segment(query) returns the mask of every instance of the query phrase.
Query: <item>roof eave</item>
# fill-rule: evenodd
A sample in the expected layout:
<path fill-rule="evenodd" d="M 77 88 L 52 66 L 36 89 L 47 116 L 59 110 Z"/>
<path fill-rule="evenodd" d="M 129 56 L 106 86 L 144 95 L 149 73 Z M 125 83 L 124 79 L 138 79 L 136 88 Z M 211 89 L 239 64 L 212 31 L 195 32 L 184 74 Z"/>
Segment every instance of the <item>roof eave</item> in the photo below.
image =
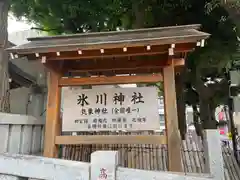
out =
<path fill-rule="evenodd" d="M 128 41 L 120 41 L 114 42 L 116 41 L 104 42 L 97 43 L 79 44 L 68 44 L 64 45 L 60 44 L 59 45 L 43 46 L 35 47 L 25 48 L 21 45 L 6 49 L 8 52 L 13 53 L 21 54 L 21 55 L 37 53 L 44 53 L 60 51 L 76 51 L 80 49 L 83 50 L 89 50 L 93 49 L 97 47 L 99 48 L 108 49 L 107 47 L 115 46 L 113 47 L 115 48 L 130 47 L 135 46 L 138 42 L 138 46 L 151 45 L 161 45 L 170 44 L 187 43 L 191 43 L 196 42 L 203 39 L 207 39 L 210 35 L 211 34 L 201 32 L 201 34 L 199 35 L 184 36 L 174 37 L 175 36 L 170 37 L 146 39 L 140 39 Z M 54 51 L 50 51 L 50 49 L 54 49 Z M 32 42 L 28 43 L 29 44 Z"/>
<path fill-rule="evenodd" d="M 171 26 L 163 27 L 150 28 L 136 29 L 127 30 L 117 31 L 97 32 L 95 32 L 76 34 L 58 35 L 54 36 L 50 36 L 32 37 L 27 39 L 30 41 L 44 40 L 57 39 L 76 38 L 80 38 L 88 36 L 88 37 L 95 36 L 105 36 L 123 34 L 142 33 L 148 33 L 165 30 L 167 31 L 170 30 L 183 30 L 192 29 L 197 30 L 201 28 L 201 24 L 192 24 L 190 25 Z"/>

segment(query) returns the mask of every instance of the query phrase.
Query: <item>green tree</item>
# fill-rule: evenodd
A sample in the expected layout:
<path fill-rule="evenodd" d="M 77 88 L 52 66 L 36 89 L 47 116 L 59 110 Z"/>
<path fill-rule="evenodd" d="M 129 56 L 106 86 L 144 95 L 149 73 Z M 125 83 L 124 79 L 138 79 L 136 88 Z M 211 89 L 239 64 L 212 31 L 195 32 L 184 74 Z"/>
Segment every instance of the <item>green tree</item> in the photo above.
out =
<path fill-rule="evenodd" d="M 24 17 L 36 24 L 37 28 L 42 30 L 47 31 L 51 34 L 78 33 L 93 31 L 109 31 L 119 29 L 126 29 L 141 28 L 163 26 L 187 24 L 202 24 L 202 30 L 212 34 L 204 48 L 200 48 L 188 56 L 185 69 L 182 70 L 181 74 L 177 76 L 177 94 L 179 113 L 179 121 L 182 131 L 182 137 L 184 137 L 185 129 L 184 115 L 185 111 L 185 100 L 197 110 L 196 106 L 200 105 L 200 112 L 195 114 L 201 116 L 201 126 L 211 128 L 216 128 L 215 120 L 213 116 L 214 108 L 218 103 L 224 103 L 224 98 L 220 98 L 215 94 L 221 94 L 219 88 L 224 81 L 206 87 L 205 84 L 209 78 L 217 82 L 216 79 L 220 77 L 224 80 L 224 71 L 233 60 L 232 56 L 236 51 L 238 45 L 236 20 L 218 0 L 203 0 L 199 1 L 193 0 L 170 0 L 166 1 L 156 0 L 102 0 L 101 2 L 96 0 L 54 0 L 50 1 L 44 0 L 12 0 L 11 7 L 11 11 L 19 18 Z M 207 73 L 214 69 L 215 74 Z M 188 95 L 181 96 L 185 90 Z M 225 98 L 226 94 L 222 93 Z"/>

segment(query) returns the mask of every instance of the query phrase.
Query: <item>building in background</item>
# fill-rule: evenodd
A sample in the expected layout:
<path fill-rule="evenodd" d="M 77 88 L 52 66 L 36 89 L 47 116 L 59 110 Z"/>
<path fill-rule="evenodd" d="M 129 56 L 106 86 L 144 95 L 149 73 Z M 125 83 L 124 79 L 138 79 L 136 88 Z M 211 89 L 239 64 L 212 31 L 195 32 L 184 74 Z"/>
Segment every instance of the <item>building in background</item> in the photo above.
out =
<path fill-rule="evenodd" d="M 164 115 L 165 117 L 164 112 L 164 100 L 162 95 L 161 98 L 160 96 L 158 100 L 159 108 L 159 113 L 160 127 L 160 131 L 163 132 L 165 131 L 165 120 Z M 192 128 L 194 128 L 190 125 L 193 123 L 193 111 L 191 107 L 187 106 L 186 107 L 185 113 L 186 115 L 186 121 L 187 127 Z"/>
<path fill-rule="evenodd" d="M 10 59 L 9 63 L 10 85 L 11 88 L 10 93 L 10 112 L 14 114 L 23 114 L 32 115 L 36 117 L 44 116 L 44 112 L 46 99 L 46 72 L 40 61 L 32 61 L 25 58 L 17 58 L 13 59 Z M 22 31 L 16 32 L 9 34 L 9 40 L 11 46 L 19 45 L 27 42 L 27 38 L 32 37 L 43 36 L 44 34 L 38 31 L 34 30 L 26 30 Z"/>

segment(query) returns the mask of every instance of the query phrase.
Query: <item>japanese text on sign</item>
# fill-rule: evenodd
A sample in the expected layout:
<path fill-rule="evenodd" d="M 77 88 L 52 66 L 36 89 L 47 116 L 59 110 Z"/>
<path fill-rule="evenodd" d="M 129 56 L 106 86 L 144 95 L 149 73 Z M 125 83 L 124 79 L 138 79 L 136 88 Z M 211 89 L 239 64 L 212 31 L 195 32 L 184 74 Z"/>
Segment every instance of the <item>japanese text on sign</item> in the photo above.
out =
<path fill-rule="evenodd" d="M 63 131 L 106 131 L 127 130 L 131 131 L 138 130 L 158 130 L 160 126 L 159 121 L 158 109 L 157 94 L 157 89 L 153 87 L 143 87 L 139 88 L 98 88 L 85 90 L 79 89 L 75 89 L 63 88 Z"/>

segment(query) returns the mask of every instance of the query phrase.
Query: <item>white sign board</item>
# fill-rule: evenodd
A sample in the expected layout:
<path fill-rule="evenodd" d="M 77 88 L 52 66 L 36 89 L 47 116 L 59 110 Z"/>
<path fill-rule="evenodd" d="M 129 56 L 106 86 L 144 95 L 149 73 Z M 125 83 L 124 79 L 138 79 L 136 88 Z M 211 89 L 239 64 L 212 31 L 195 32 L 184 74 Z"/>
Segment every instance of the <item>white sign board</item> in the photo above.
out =
<path fill-rule="evenodd" d="M 157 89 L 154 87 L 139 87 L 137 88 L 107 88 L 81 89 L 77 89 L 63 88 L 63 119 L 62 130 L 65 131 L 112 131 L 125 130 L 129 131 L 148 130 L 159 130 L 160 126 L 159 116 L 158 111 L 158 100 Z"/>

